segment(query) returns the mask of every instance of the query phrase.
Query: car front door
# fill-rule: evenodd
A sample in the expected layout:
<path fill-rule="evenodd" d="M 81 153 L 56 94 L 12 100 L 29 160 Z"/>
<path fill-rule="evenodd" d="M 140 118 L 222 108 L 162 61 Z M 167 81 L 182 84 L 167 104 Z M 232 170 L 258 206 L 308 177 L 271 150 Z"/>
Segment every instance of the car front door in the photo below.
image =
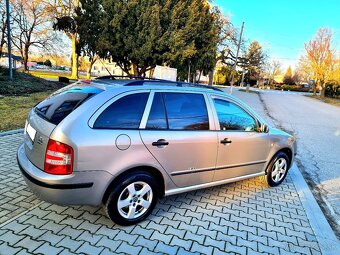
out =
<path fill-rule="evenodd" d="M 216 181 L 245 176 L 255 175 L 264 171 L 264 168 L 268 154 L 270 144 L 267 133 L 258 132 L 258 121 L 243 107 L 238 103 L 226 98 L 213 96 L 211 99 L 215 110 L 215 118 L 217 119 L 218 147 L 218 154 L 214 179 Z"/>
<path fill-rule="evenodd" d="M 140 132 L 143 142 L 150 152 L 168 173 L 176 185 L 180 187 L 190 186 L 205 183 L 212 181 L 214 172 L 217 154 L 217 134 L 214 130 L 215 128 L 211 110 L 206 103 L 208 99 L 206 95 L 202 93 L 182 92 L 163 92 L 153 92 L 153 101 L 149 112 L 145 122 Z"/>

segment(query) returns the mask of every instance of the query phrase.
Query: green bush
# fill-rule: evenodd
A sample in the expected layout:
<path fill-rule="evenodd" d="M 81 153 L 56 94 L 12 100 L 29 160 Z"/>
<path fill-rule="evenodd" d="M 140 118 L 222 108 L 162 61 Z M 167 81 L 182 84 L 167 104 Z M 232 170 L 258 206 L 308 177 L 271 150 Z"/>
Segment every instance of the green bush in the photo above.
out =
<path fill-rule="evenodd" d="M 311 89 L 307 88 L 304 88 L 298 85 L 289 85 L 283 84 L 285 85 L 282 85 L 278 87 L 275 88 L 278 90 L 292 91 L 303 92 L 307 92 Z"/>
<path fill-rule="evenodd" d="M 339 98 L 340 96 L 340 85 L 336 84 L 331 84 L 333 85 L 326 85 L 325 90 L 325 96 L 335 98 Z"/>

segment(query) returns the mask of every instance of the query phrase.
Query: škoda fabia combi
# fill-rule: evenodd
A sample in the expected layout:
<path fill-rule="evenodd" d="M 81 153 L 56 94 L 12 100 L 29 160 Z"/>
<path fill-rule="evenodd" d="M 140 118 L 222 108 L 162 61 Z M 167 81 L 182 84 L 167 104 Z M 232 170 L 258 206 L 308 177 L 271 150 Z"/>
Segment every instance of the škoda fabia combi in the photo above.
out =
<path fill-rule="evenodd" d="M 270 187 L 279 185 L 285 178 L 296 153 L 295 138 L 277 129 L 270 127 L 255 113 L 241 101 L 213 87 L 160 80 L 127 80 L 101 79 L 90 82 L 79 82 L 59 90 L 34 107 L 29 114 L 25 129 L 25 140 L 18 150 L 18 162 L 24 178 L 28 185 L 41 199 L 59 204 L 74 204 L 103 205 L 109 217 L 115 222 L 122 225 L 134 224 L 146 218 L 155 206 L 158 199 L 165 196 L 264 175 Z"/>

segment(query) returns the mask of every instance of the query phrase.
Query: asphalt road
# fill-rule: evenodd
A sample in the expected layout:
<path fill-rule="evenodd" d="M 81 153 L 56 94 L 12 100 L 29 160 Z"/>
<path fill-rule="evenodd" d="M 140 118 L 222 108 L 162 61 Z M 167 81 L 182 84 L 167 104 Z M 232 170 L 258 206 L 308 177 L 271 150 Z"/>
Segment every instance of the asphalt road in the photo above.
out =
<path fill-rule="evenodd" d="M 297 162 L 299 167 L 333 228 L 337 233 L 338 239 L 340 236 L 340 107 L 330 105 L 314 99 L 295 93 L 277 93 L 261 92 L 260 98 L 265 107 L 265 109 L 275 124 L 275 125 L 284 130 L 295 135 L 298 140 L 298 149 Z"/>

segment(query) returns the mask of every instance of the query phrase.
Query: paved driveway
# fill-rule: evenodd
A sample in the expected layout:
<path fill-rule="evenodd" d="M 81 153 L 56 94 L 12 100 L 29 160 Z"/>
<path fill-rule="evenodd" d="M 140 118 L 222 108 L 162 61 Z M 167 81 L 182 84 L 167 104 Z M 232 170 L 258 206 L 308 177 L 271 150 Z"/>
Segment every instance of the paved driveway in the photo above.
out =
<path fill-rule="evenodd" d="M 298 140 L 298 150 L 297 161 L 301 170 L 303 171 L 305 179 L 308 181 L 320 203 L 337 233 L 338 238 L 340 238 L 340 107 L 327 104 L 320 101 L 297 94 L 284 94 L 267 92 L 261 94 L 262 99 L 276 124 L 291 133 L 294 133 Z"/>
<path fill-rule="evenodd" d="M 151 254 L 155 253 L 166 254 L 185 254 L 189 253 L 218 254 L 228 253 L 255 254 L 259 252 L 269 254 L 286 254 L 296 252 L 302 254 L 320 254 L 320 248 L 290 175 L 281 186 L 274 188 L 268 188 L 261 177 L 226 185 L 169 197 L 161 200 L 151 216 L 145 221 L 135 226 L 123 227 L 114 224 L 106 218 L 101 208 L 82 206 L 74 206 L 70 207 L 53 205 L 39 200 L 27 188 L 20 174 L 15 157 L 17 147 L 22 141 L 22 133 L 0 137 L 0 206 L 1 210 L 0 221 L 0 254 L 71 254 L 75 253 L 92 254 Z"/>

